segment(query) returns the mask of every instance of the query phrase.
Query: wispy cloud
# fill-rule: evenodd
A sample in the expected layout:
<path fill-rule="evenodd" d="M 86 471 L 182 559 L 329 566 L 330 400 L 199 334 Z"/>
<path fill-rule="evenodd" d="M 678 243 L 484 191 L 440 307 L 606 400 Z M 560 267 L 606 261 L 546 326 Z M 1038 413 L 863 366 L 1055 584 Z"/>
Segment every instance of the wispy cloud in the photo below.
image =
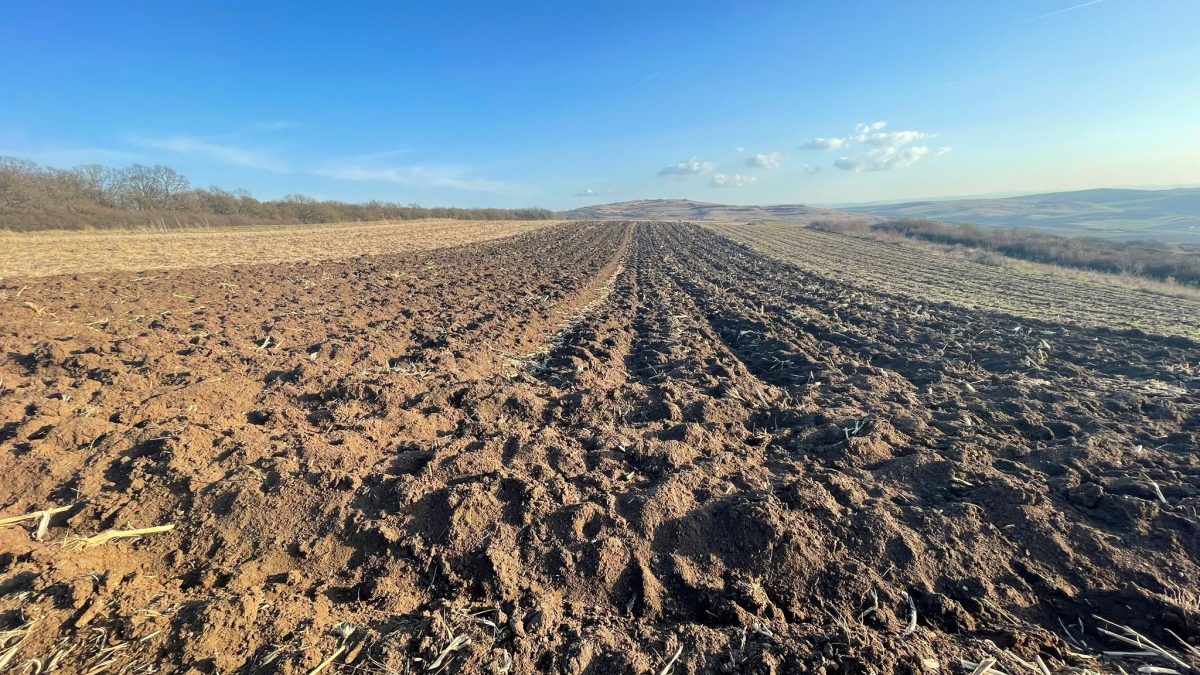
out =
<path fill-rule="evenodd" d="M 710 187 L 729 188 L 738 188 L 755 183 L 758 179 L 754 176 L 746 176 L 735 174 L 730 175 L 722 173 L 718 173 L 713 176 L 710 182 Z"/>
<path fill-rule="evenodd" d="M 821 167 L 805 164 L 802 168 L 803 172 L 809 175 L 813 175 L 817 174 L 821 172 Z"/>
<path fill-rule="evenodd" d="M 114 165 L 147 161 L 141 154 L 124 150 L 96 147 L 82 148 L 49 147 L 33 148 L 0 147 L 0 155 L 30 160 L 45 165 L 64 169 L 86 164 L 101 164 Z"/>
<path fill-rule="evenodd" d="M 280 119 L 250 123 L 230 131 L 216 134 L 205 134 L 204 137 L 213 140 L 225 140 L 272 133 L 299 128 L 305 125 L 295 121 Z"/>
<path fill-rule="evenodd" d="M 1022 19 L 1016 22 L 1019 24 L 1027 23 L 1078 10 L 1104 2 L 1104 0 L 1089 0 L 1087 1 L 1038 15 Z"/>
<path fill-rule="evenodd" d="M 291 120 L 277 120 L 253 123 L 246 128 L 252 131 L 276 131 L 304 127 L 302 123 Z"/>
<path fill-rule="evenodd" d="M 145 150 L 157 151 L 204 158 L 218 163 L 280 173 L 291 173 L 294 169 L 277 157 L 273 150 L 262 143 L 262 138 L 304 126 L 293 120 L 279 119 L 254 122 L 225 132 L 204 134 L 182 133 L 164 135 L 156 134 L 132 134 L 125 139 L 132 145 Z"/>
<path fill-rule="evenodd" d="M 391 158 L 413 153 L 413 148 L 398 148 L 361 154 L 349 155 L 337 158 L 332 158 L 328 161 L 338 161 L 346 163 L 363 162 L 367 162 Z"/>
<path fill-rule="evenodd" d="M 272 157 L 269 152 L 262 148 L 217 142 L 207 137 L 187 135 L 175 135 L 164 137 L 148 137 L 136 136 L 128 138 L 132 144 L 143 149 L 164 151 L 177 154 L 202 157 L 220 163 L 257 169 L 279 173 L 289 173 L 290 169 L 285 163 Z"/>
<path fill-rule="evenodd" d="M 708 173 L 716 168 L 716 164 L 712 162 L 698 160 L 695 156 L 689 160 L 664 167 L 657 174 L 661 176 L 676 176 L 699 175 Z"/>
<path fill-rule="evenodd" d="M 752 168 L 777 169 L 781 166 L 782 154 L 778 151 L 765 154 L 760 153 L 745 159 L 745 165 Z"/>
<path fill-rule="evenodd" d="M 32 159 L 40 163 L 63 168 L 86 163 L 118 164 L 132 162 L 150 163 L 154 162 L 171 163 L 171 155 L 201 158 L 223 165 L 244 167 L 278 173 L 315 176 L 345 181 L 387 183 L 418 188 L 445 188 L 476 192 L 513 194 L 527 190 L 527 186 L 480 176 L 479 168 L 460 164 L 398 164 L 391 160 L 411 152 L 410 148 L 394 148 L 347 156 L 317 158 L 292 164 L 278 158 L 278 147 L 261 144 L 262 140 L 280 132 L 300 127 L 300 123 L 284 120 L 250 124 L 228 132 L 209 134 L 130 135 L 123 138 L 133 151 L 92 148 L 65 149 L 45 148 L 35 151 L 0 148 L 0 154 Z"/>
<path fill-rule="evenodd" d="M 420 165 L 396 167 L 384 167 L 355 164 L 325 165 L 312 172 L 314 175 L 342 180 L 362 182 L 379 182 L 416 187 L 433 187 L 492 193 L 508 191 L 515 187 L 513 184 L 474 176 L 470 168 L 459 166 L 426 166 Z"/>

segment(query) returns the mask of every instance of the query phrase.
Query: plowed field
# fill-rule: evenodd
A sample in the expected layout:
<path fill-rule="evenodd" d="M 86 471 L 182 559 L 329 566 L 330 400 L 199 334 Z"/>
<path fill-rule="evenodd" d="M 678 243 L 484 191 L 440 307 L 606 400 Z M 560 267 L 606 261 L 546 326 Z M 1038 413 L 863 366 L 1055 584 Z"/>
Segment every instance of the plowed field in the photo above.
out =
<path fill-rule="evenodd" d="M 0 530 L 0 669 L 92 673 L 799 673 L 974 672 L 1033 673 L 1198 668 L 1200 631 L 1200 344 L 1181 335 L 1197 316 L 1175 316 L 1180 300 L 1147 294 L 1142 306 L 1077 282 L 1071 312 L 1015 311 L 960 300 L 992 281 L 931 276 L 898 257 L 811 255 L 797 242 L 682 223 L 575 222 L 484 243 L 340 261 L 6 279 L 0 289 L 0 519 L 60 506 L 67 510 Z M 100 543 L 83 536 L 166 525 L 172 530 Z M 1029 281 L 1017 278 L 1003 294 L 1018 307 Z M 1135 310 L 1152 319 L 1136 330 L 1115 319 Z M 927 300 L 913 278 L 940 294 Z"/>

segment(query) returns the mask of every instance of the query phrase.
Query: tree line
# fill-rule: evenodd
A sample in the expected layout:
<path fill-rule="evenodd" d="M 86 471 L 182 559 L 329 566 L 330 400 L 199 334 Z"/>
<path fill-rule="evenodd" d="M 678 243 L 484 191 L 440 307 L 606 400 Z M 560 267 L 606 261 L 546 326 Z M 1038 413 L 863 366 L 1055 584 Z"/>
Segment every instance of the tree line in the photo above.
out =
<path fill-rule="evenodd" d="M 0 229 L 21 230 L 152 227 L 160 228 L 340 222 L 442 218 L 473 220 L 532 220 L 556 218 L 555 212 L 539 208 L 509 209 L 488 208 L 476 209 L 434 207 L 378 201 L 349 203 L 331 200 L 321 201 L 298 193 L 274 200 L 259 200 L 245 190 L 230 191 L 215 186 L 207 189 L 193 187 L 187 177 L 167 166 L 133 164 L 123 169 L 94 164 L 63 170 L 12 157 L 0 157 Z"/>

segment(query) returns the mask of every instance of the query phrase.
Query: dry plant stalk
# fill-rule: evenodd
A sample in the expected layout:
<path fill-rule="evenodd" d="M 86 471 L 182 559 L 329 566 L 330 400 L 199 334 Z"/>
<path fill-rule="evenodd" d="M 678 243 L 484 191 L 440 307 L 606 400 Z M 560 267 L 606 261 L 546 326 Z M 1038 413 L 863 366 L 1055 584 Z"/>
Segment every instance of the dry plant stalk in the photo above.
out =
<path fill-rule="evenodd" d="M 681 656 L 683 651 L 682 643 L 677 650 L 664 666 L 658 675 L 668 675 L 672 670 L 675 664 Z"/>
<path fill-rule="evenodd" d="M 18 628 L 0 632 L 0 651 L 0 671 L 6 669 L 30 635 L 34 626 L 38 621 L 36 619 Z"/>
<path fill-rule="evenodd" d="M 89 537 L 76 537 L 64 541 L 64 546 L 72 550 L 81 551 L 100 546 L 114 539 L 135 538 L 147 535 L 167 532 L 174 529 L 174 523 L 150 527 L 126 530 L 109 530 L 97 535 Z"/>
<path fill-rule="evenodd" d="M 69 506 L 58 507 L 32 512 L 20 516 L 16 516 L 0 519 L 0 527 L 12 526 L 30 520 L 37 519 L 39 522 L 34 535 L 35 540 L 42 541 L 47 533 L 50 522 L 52 516 L 72 509 L 76 505 L 67 505 Z"/>
<path fill-rule="evenodd" d="M 987 657 L 975 665 L 970 675 L 986 675 L 989 673 L 993 672 L 996 663 L 996 659 L 991 657 Z"/>
<path fill-rule="evenodd" d="M 471 638 L 463 634 L 455 636 L 443 651 L 438 656 L 435 660 L 427 666 L 427 670 L 435 671 L 441 668 L 445 659 L 453 652 L 472 643 Z"/>
<path fill-rule="evenodd" d="M 310 671 L 308 675 L 317 675 L 330 666 L 340 655 L 346 651 L 347 647 L 343 645 L 337 648 L 334 652 L 317 666 Z"/>
<path fill-rule="evenodd" d="M 1119 633 L 1099 626 L 1095 629 L 1100 633 L 1131 646 L 1135 647 L 1149 655 L 1153 655 L 1171 662 L 1181 668 L 1185 672 L 1193 670 L 1190 665 L 1168 650 L 1156 644 L 1130 627 L 1113 622 L 1098 616 L 1093 615 L 1096 619 L 1105 623 L 1114 628 L 1119 629 Z M 1164 672 L 1161 670 L 1154 670 L 1156 666 L 1143 666 L 1138 672 Z"/>
<path fill-rule="evenodd" d="M 47 514 L 52 515 L 66 511 L 73 507 L 74 505 L 59 507 L 31 512 L 23 515 L 4 518 L 0 519 L 0 527 L 10 526 L 25 521 L 44 517 Z"/>

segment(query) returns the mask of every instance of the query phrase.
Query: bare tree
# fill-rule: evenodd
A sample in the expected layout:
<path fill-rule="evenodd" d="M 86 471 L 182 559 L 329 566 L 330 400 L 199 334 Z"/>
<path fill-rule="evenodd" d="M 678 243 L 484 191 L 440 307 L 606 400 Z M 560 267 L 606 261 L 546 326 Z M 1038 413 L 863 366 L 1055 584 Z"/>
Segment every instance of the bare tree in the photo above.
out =
<path fill-rule="evenodd" d="M 181 201 L 181 197 L 190 187 L 188 180 L 173 169 L 160 165 L 149 167 L 137 163 L 122 172 L 123 183 L 133 207 L 143 210 L 166 209 L 178 206 Z"/>
<path fill-rule="evenodd" d="M 31 186 L 36 185 L 36 179 L 40 173 L 40 167 L 32 162 L 12 157 L 0 156 L 0 206 L 7 207 L 15 207 L 29 202 L 32 197 Z"/>
<path fill-rule="evenodd" d="M 98 164 L 76 166 L 72 171 L 83 197 L 103 206 L 112 207 L 118 206 L 121 200 L 122 178 L 120 171 Z"/>

